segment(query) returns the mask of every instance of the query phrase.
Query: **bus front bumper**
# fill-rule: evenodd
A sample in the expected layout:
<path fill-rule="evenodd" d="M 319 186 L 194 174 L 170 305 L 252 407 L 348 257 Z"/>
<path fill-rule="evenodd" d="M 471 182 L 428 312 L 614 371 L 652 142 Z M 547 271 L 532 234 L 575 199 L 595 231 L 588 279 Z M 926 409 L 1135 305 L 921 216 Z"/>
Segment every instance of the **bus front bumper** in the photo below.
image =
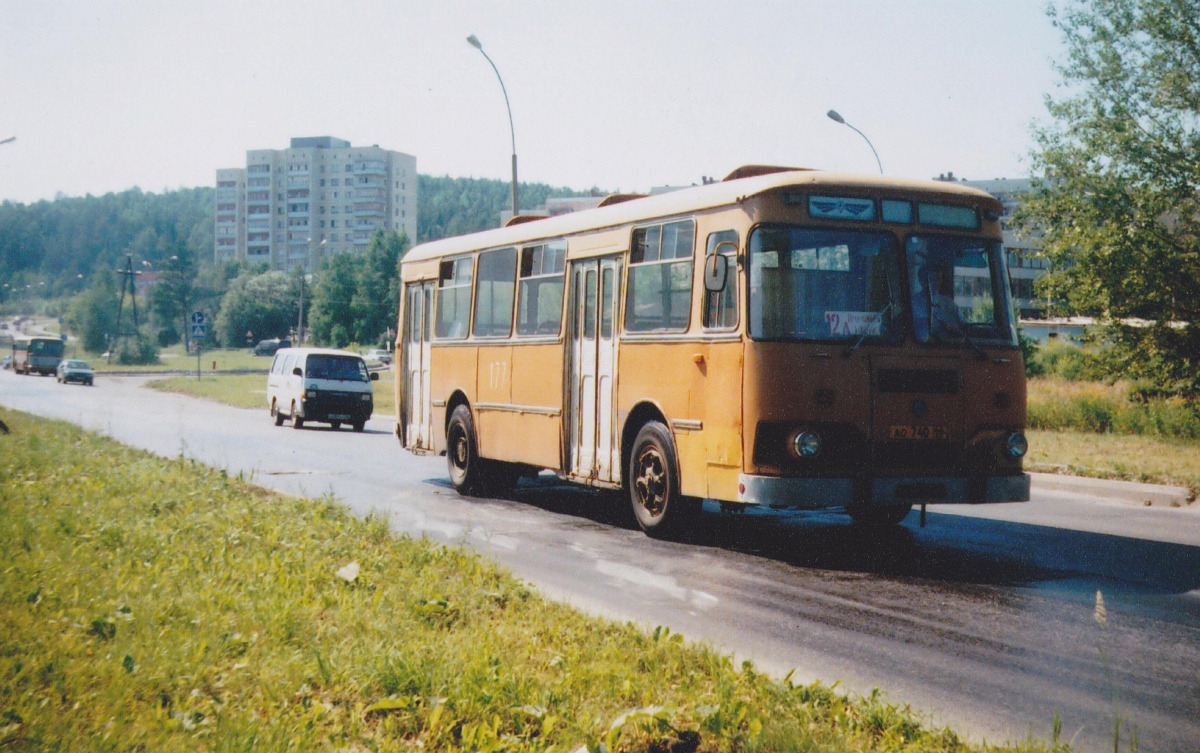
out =
<path fill-rule="evenodd" d="M 880 478 L 865 481 L 846 478 L 793 478 L 739 474 L 738 502 L 781 508 L 818 509 L 851 505 L 866 498 L 873 505 L 940 504 L 973 504 L 1029 501 L 1030 495 L 1030 476 L 1026 473 L 1015 475 L 968 478 L 960 477 Z"/>

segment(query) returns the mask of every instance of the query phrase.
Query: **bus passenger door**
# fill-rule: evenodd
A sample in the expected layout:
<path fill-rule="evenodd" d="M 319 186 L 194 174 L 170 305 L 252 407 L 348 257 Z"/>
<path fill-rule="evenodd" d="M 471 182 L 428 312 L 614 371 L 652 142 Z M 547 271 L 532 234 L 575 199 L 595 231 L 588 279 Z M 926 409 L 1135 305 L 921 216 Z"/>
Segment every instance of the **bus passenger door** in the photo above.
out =
<path fill-rule="evenodd" d="M 572 476 L 609 481 L 620 481 L 619 449 L 615 427 L 615 380 L 617 353 L 616 339 L 621 262 L 618 257 L 572 263 L 572 283 L 570 372 L 569 471 Z"/>
<path fill-rule="evenodd" d="M 406 440 L 405 445 L 409 448 L 432 449 L 432 410 L 430 400 L 430 342 L 433 282 L 410 283 L 406 290 L 406 309 L 403 345 L 405 392 Z"/>

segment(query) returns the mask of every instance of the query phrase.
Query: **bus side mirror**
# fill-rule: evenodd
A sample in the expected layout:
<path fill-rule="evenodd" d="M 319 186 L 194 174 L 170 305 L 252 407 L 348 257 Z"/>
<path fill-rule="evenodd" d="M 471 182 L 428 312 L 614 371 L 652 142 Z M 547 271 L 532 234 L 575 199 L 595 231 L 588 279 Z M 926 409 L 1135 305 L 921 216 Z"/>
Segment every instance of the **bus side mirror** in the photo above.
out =
<path fill-rule="evenodd" d="M 378 372 L 371 372 L 369 377 L 371 382 L 372 381 L 379 381 L 379 376 Z"/>
<path fill-rule="evenodd" d="M 292 374 L 296 376 L 303 376 L 303 372 L 301 368 L 300 367 L 296 367 L 292 369 Z"/>
<path fill-rule="evenodd" d="M 707 255 L 705 262 L 704 273 L 705 287 L 708 292 L 720 292 L 724 290 L 728 281 L 728 263 L 721 250 L 728 248 L 729 252 L 736 253 L 737 248 L 735 244 L 729 241 L 723 241 L 717 245 L 713 252 Z"/>

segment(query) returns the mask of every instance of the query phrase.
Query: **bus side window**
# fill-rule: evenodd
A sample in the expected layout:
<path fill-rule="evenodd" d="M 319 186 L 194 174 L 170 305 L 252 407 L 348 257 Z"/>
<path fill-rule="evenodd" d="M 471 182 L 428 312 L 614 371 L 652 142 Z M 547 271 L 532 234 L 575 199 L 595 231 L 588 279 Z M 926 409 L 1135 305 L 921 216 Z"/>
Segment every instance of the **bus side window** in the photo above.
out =
<path fill-rule="evenodd" d="M 723 290 L 716 292 L 705 292 L 703 324 L 705 329 L 719 330 L 736 328 L 739 314 L 737 264 L 737 252 L 727 246 L 722 249 L 721 256 L 727 268 L 726 283 Z M 718 245 L 722 243 L 733 243 L 735 249 L 740 241 L 736 230 L 726 230 L 709 234 L 707 240 L 706 257 L 715 253 Z"/>
<path fill-rule="evenodd" d="M 473 326 L 473 335 L 483 337 L 509 337 L 512 331 L 513 309 L 517 254 L 515 247 L 480 253 L 478 274 L 476 281 L 476 296 Z"/>
<path fill-rule="evenodd" d="M 634 229 L 626 296 L 625 328 L 627 332 L 686 331 L 690 323 L 695 225 L 692 219 Z"/>
<path fill-rule="evenodd" d="M 464 339 L 467 335 L 471 304 L 472 258 L 468 257 L 440 262 L 439 277 L 436 298 L 437 319 L 434 334 L 437 339 Z"/>
<path fill-rule="evenodd" d="M 517 324 L 518 337 L 539 336 L 557 336 L 561 329 L 563 301 L 566 243 L 562 241 L 555 241 L 542 245 L 525 247 L 521 251 L 519 275 L 520 279 Z"/>

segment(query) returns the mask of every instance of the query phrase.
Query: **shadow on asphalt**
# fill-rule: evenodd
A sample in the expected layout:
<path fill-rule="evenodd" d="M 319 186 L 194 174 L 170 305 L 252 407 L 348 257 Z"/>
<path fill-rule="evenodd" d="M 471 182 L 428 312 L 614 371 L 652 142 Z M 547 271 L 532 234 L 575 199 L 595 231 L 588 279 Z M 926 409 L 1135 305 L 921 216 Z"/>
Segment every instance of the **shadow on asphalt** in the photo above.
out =
<path fill-rule="evenodd" d="M 882 529 L 860 529 L 841 511 L 780 511 L 751 508 L 744 512 L 720 512 L 718 506 L 708 502 L 698 524 L 675 543 L 716 548 L 769 559 L 797 567 L 966 584 L 1030 587 L 1089 597 L 1099 588 L 1126 593 L 1158 595 L 1192 594 L 1196 616 L 1200 616 L 1200 547 L 1196 547 L 1043 526 L 928 512 L 926 529 L 919 528 L 919 512 L 916 508 L 900 526 Z M 627 499 L 620 493 L 587 489 L 544 474 L 536 479 L 523 479 L 515 491 L 494 503 L 516 502 L 602 526 L 637 531 Z M 428 483 L 449 489 L 447 479 L 428 479 Z"/>

